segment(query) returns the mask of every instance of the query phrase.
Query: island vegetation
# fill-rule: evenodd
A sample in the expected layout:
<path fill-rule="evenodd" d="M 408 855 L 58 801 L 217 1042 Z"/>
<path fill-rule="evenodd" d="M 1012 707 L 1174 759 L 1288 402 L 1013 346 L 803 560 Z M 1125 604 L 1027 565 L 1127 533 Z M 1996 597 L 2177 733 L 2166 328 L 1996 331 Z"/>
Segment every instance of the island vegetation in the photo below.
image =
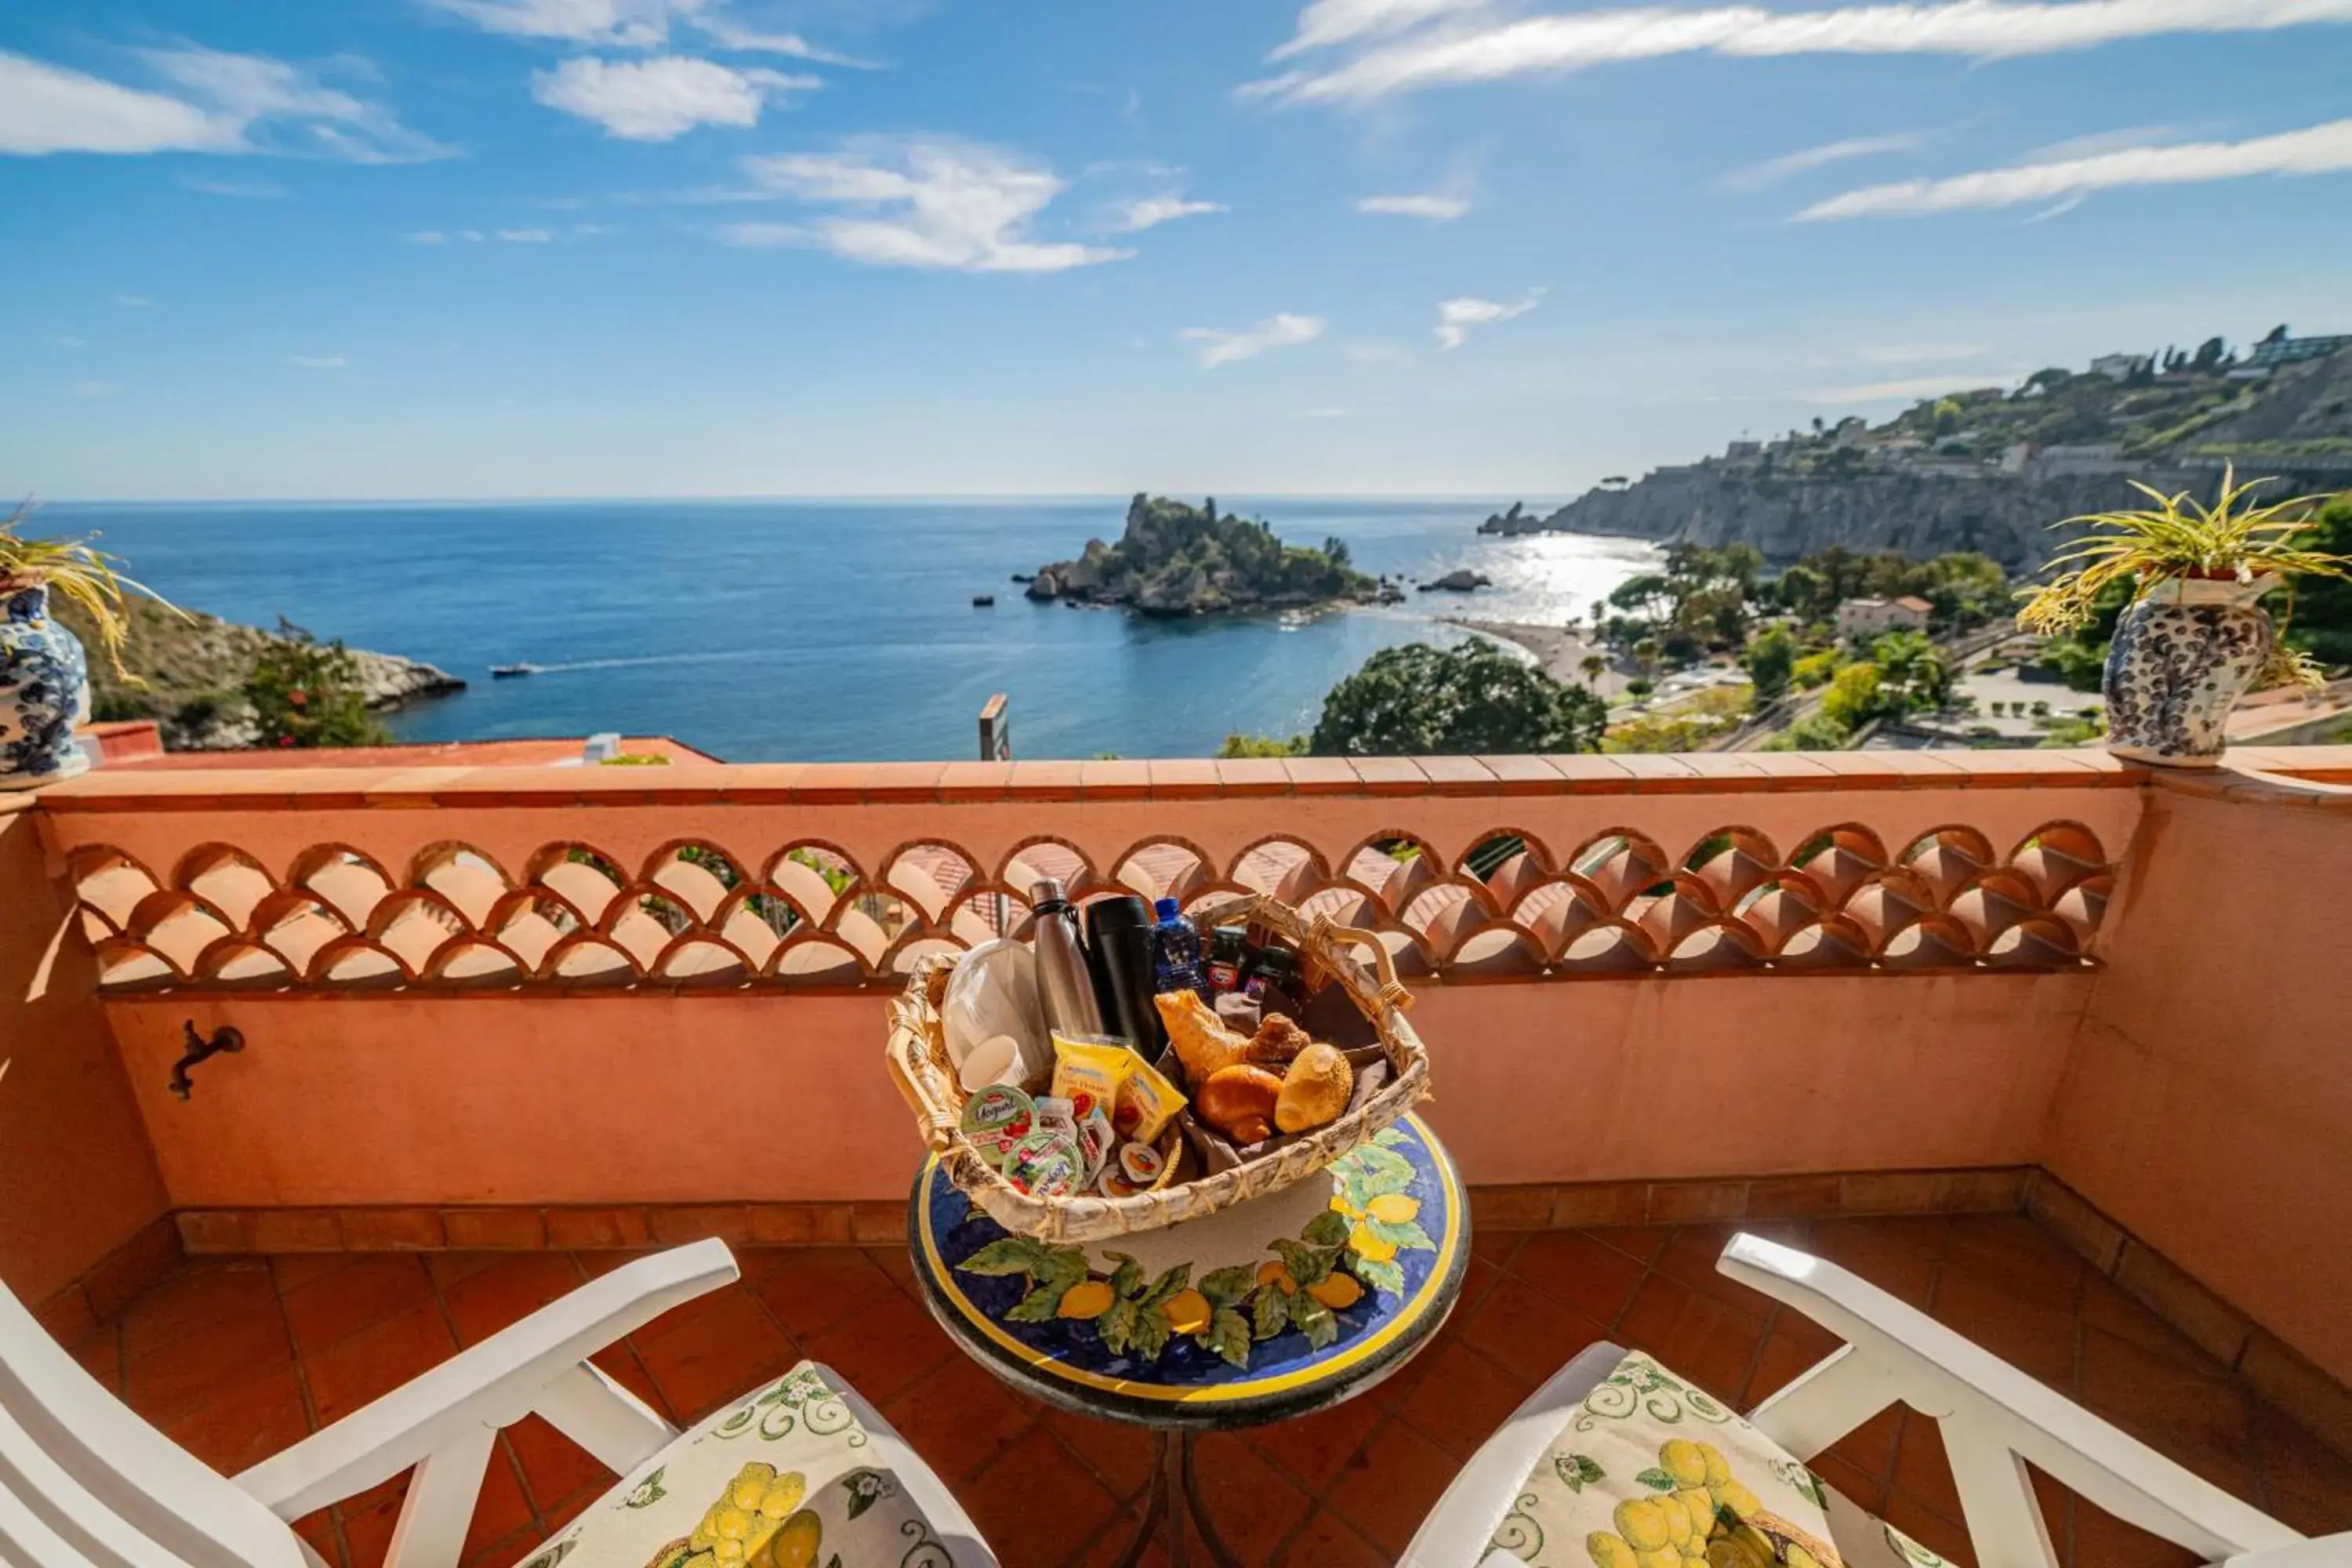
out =
<path fill-rule="evenodd" d="M 1329 537 L 1318 548 L 1286 543 L 1265 521 L 1220 512 L 1213 496 L 1198 508 L 1168 498 L 1136 495 L 1128 510 L 1124 531 L 1116 545 L 1090 539 L 1078 559 L 1041 566 L 1025 588 L 1032 600 L 1128 606 L 1146 615 L 1185 616 L 1296 608 L 1372 601 L 1381 595 L 1381 584 L 1353 567 L 1346 542 Z"/>

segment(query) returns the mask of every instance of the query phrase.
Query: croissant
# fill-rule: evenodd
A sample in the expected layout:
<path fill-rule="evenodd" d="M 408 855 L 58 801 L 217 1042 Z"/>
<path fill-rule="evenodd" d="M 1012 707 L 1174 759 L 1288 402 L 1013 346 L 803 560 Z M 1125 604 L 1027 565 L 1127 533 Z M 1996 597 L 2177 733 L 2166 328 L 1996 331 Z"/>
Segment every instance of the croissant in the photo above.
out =
<path fill-rule="evenodd" d="M 1196 993 L 1188 989 L 1157 994 L 1153 999 L 1190 1085 L 1202 1086 L 1216 1071 L 1244 1059 L 1250 1043 L 1249 1038 L 1223 1026 Z"/>
<path fill-rule="evenodd" d="M 1276 1105 L 1283 1089 L 1283 1080 L 1261 1067 L 1238 1063 L 1217 1070 L 1200 1082 L 1192 1105 L 1198 1114 L 1239 1146 L 1254 1145 L 1273 1134 Z"/>
<path fill-rule="evenodd" d="M 1281 1084 L 1275 1112 L 1276 1125 L 1286 1133 L 1301 1132 L 1334 1121 L 1348 1108 L 1353 1086 L 1353 1071 L 1345 1056 L 1328 1044 L 1309 1043 L 1292 1062 Z"/>

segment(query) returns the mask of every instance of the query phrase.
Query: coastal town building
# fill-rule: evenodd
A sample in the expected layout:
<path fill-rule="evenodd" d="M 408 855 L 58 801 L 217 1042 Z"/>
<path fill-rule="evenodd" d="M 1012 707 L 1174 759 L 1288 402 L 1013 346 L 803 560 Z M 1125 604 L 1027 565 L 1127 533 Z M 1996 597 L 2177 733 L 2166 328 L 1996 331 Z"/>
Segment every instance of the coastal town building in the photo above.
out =
<path fill-rule="evenodd" d="M 2248 363 L 2251 368 L 2263 369 L 2325 357 L 2352 348 L 2352 334 L 2298 338 L 2279 336 L 2256 344 L 2249 351 Z"/>
<path fill-rule="evenodd" d="M 2095 357 L 2090 363 L 2089 373 L 2120 381 L 2153 364 L 2152 355 L 2117 353 Z"/>
<path fill-rule="evenodd" d="M 1841 602 L 1836 613 L 1836 630 L 1841 638 L 1873 636 L 1896 629 L 1926 630 L 1933 607 L 1928 602 L 1913 595 L 1892 599 L 1865 595 Z"/>

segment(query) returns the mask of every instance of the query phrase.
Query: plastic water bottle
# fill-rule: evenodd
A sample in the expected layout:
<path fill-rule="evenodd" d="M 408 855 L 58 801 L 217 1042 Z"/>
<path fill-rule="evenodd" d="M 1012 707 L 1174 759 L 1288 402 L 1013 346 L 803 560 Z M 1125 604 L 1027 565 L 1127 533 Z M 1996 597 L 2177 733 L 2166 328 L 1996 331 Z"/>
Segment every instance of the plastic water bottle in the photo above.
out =
<path fill-rule="evenodd" d="M 1157 922 L 1152 929 L 1156 990 L 1162 994 L 1190 988 L 1207 1001 L 1212 999 L 1201 968 L 1201 948 L 1197 928 L 1181 913 L 1176 899 L 1163 898 L 1155 901 Z"/>

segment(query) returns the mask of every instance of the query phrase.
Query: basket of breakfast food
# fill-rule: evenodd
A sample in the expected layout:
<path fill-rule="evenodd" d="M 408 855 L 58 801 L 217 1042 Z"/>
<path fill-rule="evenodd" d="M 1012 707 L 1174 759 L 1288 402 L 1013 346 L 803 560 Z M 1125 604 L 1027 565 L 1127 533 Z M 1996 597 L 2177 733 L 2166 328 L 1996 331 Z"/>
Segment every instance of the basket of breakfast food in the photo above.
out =
<path fill-rule="evenodd" d="M 887 1062 L 947 1177 L 1007 1231 L 1051 1241 L 1089 1241 L 1167 1226 L 1267 1194 L 1318 1172 L 1405 1114 L 1429 1092 L 1427 1051 L 1403 1016 L 1412 1002 L 1378 937 L 1260 895 L 1213 902 L 1187 916 L 1171 899 L 1151 904 L 1123 891 L 1076 903 L 1050 879 L 1034 886 L 1024 931 L 919 963 L 892 1008 Z"/>

